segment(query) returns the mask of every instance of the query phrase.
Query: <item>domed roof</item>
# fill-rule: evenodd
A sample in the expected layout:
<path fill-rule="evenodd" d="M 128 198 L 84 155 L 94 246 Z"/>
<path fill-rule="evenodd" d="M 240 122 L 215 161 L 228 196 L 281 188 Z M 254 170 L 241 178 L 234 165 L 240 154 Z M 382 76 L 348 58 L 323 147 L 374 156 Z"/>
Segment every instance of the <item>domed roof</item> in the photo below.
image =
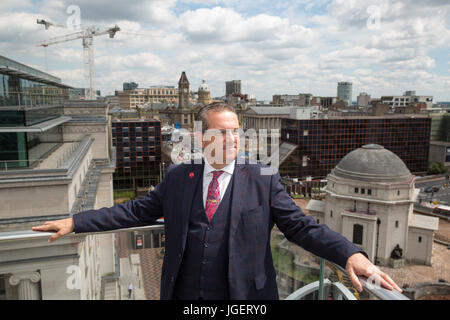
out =
<path fill-rule="evenodd" d="M 333 170 L 331 174 L 346 179 L 381 182 L 405 181 L 411 179 L 411 173 L 405 164 L 397 155 L 381 146 L 376 144 L 368 144 L 350 152 L 345 156 L 341 160 Z"/>
<path fill-rule="evenodd" d="M 202 80 L 202 84 L 199 87 L 198 91 L 208 91 L 209 93 L 210 89 L 209 87 L 206 83 L 205 80 Z"/>

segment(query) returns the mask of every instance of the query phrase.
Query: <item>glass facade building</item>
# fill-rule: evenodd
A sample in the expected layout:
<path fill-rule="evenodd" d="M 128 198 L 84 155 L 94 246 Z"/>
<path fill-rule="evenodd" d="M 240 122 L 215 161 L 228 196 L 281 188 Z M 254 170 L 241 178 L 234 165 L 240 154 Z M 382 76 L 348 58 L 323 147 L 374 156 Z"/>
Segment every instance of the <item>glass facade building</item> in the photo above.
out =
<path fill-rule="evenodd" d="M 0 170 L 3 170 L 32 167 L 63 142 L 62 128 L 57 125 L 69 119 L 63 116 L 63 108 L 61 102 L 67 99 L 70 87 L 62 84 L 60 79 L 51 75 L 2 56 L 0 56 Z"/>
<path fill-rule="evenodd" d="M 350 106 L 352 105 L 352 83 L 350 82 L 340 82 L 338 83 L 337 92 L 337 96 L 339 100 L 347 102 L 347 105 Z"/>
<path fill-rule="evenodd" d="M 279 171 L 282 176 L 305 178 L 309 176 L 316 178 L 323 178 L 330 172 L 347 153 L 366 144 L 378 144 L 393 152 L 402 159 L 410 171 L 414 174 L 419 174 L 427 171 L 430 138 L 431 120 L 428 116 L 417 116 L 365 117 L 359 117 L 297 120 L 293 119 L 282 119 L 281 140 L 298 146 L 294 152 L 280 165 Z"/>
<path fill-rule="evenodd" d="M 27 106 L 46 105 L 59 103 L 69 98 L 69 91 L 70 87 L 61 83 L 61 79 L 2 56 L 0 56 L 0 106 Z"/>

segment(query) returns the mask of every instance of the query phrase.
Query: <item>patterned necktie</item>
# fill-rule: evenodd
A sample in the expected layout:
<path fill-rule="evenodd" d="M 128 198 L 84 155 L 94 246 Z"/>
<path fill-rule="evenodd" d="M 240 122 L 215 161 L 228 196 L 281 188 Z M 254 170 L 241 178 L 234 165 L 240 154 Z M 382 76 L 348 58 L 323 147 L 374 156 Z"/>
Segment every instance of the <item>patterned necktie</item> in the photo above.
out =
<path fill-rule="evenodd" d="M 220 192 L 218 180 L 219 176 L 225 171 L 213 171 L 213 178 L 210 183 L 208 187 L 208 191 L 205 211 L 209 221 L 210 222 L 219 205 L 220 199 Z"/>

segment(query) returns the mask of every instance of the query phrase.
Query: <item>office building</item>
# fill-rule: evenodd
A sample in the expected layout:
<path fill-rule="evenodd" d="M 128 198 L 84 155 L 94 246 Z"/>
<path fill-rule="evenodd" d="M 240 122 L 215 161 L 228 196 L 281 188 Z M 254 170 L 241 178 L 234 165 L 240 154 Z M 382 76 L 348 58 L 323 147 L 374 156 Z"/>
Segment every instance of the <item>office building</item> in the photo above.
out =
<path fill-rule="evenodd" d="M 146 104 L 153 103 L 164 102 L 171 103 L 175 103 L 178 98 L 178 89 L 172 86 L 154 86 L 147 88 L 136 88 L 117 92 L 119 107 L 123 109 L 136 109 L 136 107 L 141 107 Z"/>
<path fill-rule="evenodd" d="M 82 210 L 95 209 L 112 205 L 112 176 L 115 166 L 109 142 L 109 124 L 107 120 L 107 107 L 105 103 L 94 101 L 67 101 L 70 87 L 62 84 L 61 79 L 1 56 L 0 78 L 2 82 L 0 92 L 0 183 L 0 222 L 0 299 L 38 300 L 43 299 L 101 299 L 103 278 L 117 271 L 114 264 L 115 253 L 114 236 L 110 234 L 84 236 L 80 235 L 68 236 L 52 244 L 46 240 L 50 235 L 31 231 L 32 227 L 48 221 L 66 218 Z M 113 296 L 118 297 L 117 285 L 107 291 Z"/>
<path fill-rule="evenodd" d="M 156 186 L 160 181 L 161 143 L 161 124 L 158 120 L 130 119 L 125 120 L 112 120 L 112 138 L 113 144 L 116 150 L 116 159 L 117 167 L 113 177 L 114 190 L 135 190 L 138 188 L 148 188 L 151 186 Z"/>
<path fill-rule="evenodd" d="M 347 153 L 366 144 L 378 144 L 398 155 L 413 174 L 421 174 L 427 172 L 428 161 L 430 130 L 431 119 L 424 115 L 394 115 L 390 116 L 367 116 L 345 117 L 333 117 L 325 119 L 282 119 L 281 130 L 281 141 L 297 146 L 296 150 L 280 165 L 280 174 L 301 178 L 312 177 L 323 178 L 330 172 Z"/>
<path fill-rule="evenodd" d="M 74 88 L 61 83 L 61 79 L 49 74 L 23 64 L 0 55 L 0 106 L 24 106 L 47 105 L 60 103 L 64 100 L 69 99 L 69 90 Z"/>
<path fill-rule="evenodd" d="M 363 92 L 359 94 L 357 98 L 357 106 L 360 107 L 368 107 L 370 103 L 371 97 L 367 93 Z"/>
<path fill-rule="evenodd" d="M 350 82 L 338 82 L 337 91 L 337 96 L 338 100 L 340 100 L 346 102 L 348 106 L 351 106 L 352 104 L 352 83 Z"/>
<path fill-rule="evenodd" d="M 124 92 L 126 90 L 133 90 L 137 88 L 138 88 L 138 84 L 134 82 L 124 82 L 123 84 L 123 88 Z"/>
<path fill-rule="evenodd" d="M 234 94 L 241 94 L 241 80 L 233 80 L 231 81 L 226 81 L 226 96 L 231 96 Z"/>
<path fill-rule="evenodd" d="M 393 110 L 399 106 L 407 106 L 413 104 L 420 104 L 418 105 L 425 104 L 421 109 L 431 109 L 433 105 L 433 96 L 419 96 L 415 94 L 415 91 L 406 91 L 403 95 L 395 96 L 383 96 L 380 98 L 382 103 L 388 104 Z"/>

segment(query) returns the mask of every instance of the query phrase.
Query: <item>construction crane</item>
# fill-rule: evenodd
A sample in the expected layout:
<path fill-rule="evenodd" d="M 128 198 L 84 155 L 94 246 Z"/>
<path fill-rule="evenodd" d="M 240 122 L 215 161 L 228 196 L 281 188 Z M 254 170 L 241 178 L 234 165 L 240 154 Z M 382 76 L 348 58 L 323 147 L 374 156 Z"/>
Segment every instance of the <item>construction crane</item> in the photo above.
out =
<path fill-rule="evenodd" d="M 86 92 L 86 99 L 94 100 L 96 96 L 94 86 L 95 75 L 94 52 L 94 46 L 93 39 L 94 37 L 108 34 L 110 38 L 114 38 L 116 32 L 121 30 L 116 24 L 113 28 L 103 29 L 94 26 L 86 27 L 77 32 L 49 39 L 37 45 L 45 48 L 50 45 L 82 39 L 84 65 L 85 75 L 87 79 L 88 87 L 88 92 Z M 64 25 L 60 25 L 49 22 L 42 19 L 37 19 L 37 24 L 41 24 L 45 26 L 46 30 L 51 26 L 58 27 L 65 27 Z"/>

